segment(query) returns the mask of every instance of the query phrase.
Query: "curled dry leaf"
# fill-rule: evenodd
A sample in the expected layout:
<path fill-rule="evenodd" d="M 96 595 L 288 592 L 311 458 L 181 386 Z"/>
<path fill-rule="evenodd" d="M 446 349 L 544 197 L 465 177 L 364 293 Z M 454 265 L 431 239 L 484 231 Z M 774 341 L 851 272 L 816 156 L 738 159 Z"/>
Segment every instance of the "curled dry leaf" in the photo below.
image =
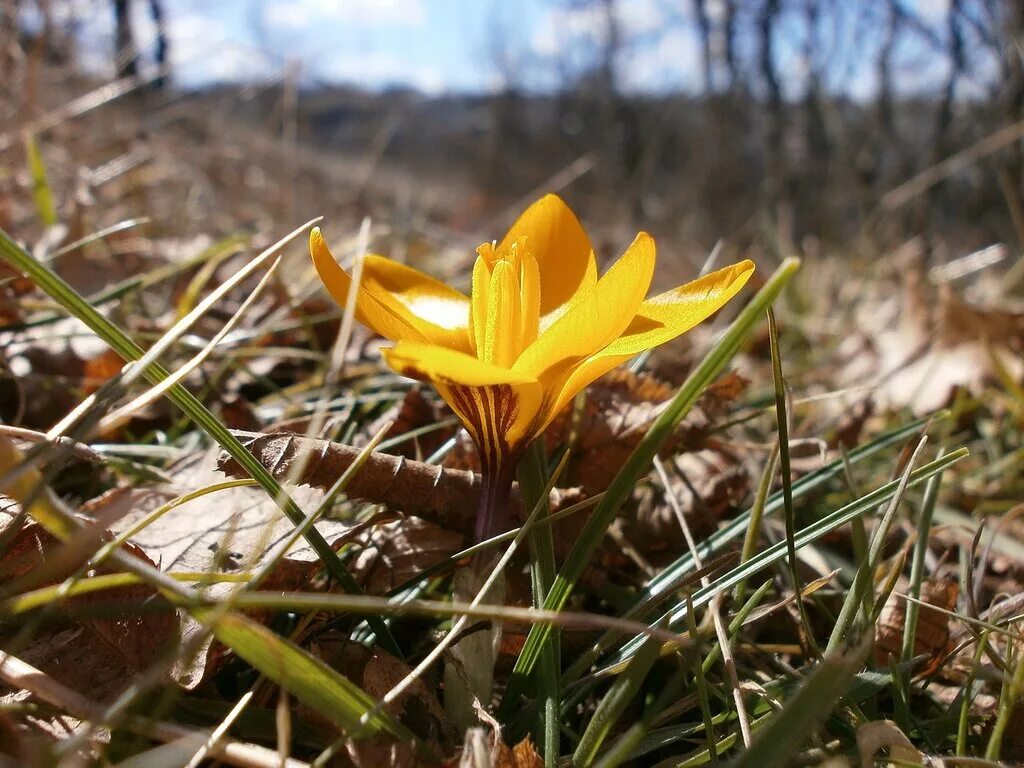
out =
<path fill-rule="evenodd" d="M 876 763 L 876 756 L 879 751 L 886 749 L 890 758 L 902 765 L 925 765 L 925 756 L 915 748 L 912 742 L 894 722 L 886 720 L 865 723 L 857 728 L 856 739 L 861 761 L 862 768 L 872 768 Z"/>
<path fill-rule="evenodd" d="M 494 764 L 495 768 L 541 768 L 545 764 L 533 745 L 531 740 L 528 736 L 511 748 L 502 742 L 499 743 L 495 756 Z"/>
<path fill-rule="evenodd" d="M 461 752 L 457 759 L 448 760 L 444 764 L 445 768 L 477 768 L 481 766 L 492 766 L 492 768 L 542 768 L 544 763 L 528 736 L 511 748 L 502 741 L 499 736 L 491 736 L 482 728 L 471 728 L 466 733 Z"/>
<path fill-rule="evenodd" d="M 915 657 L 926 655 L 928 659 L 923 668 L 917 670 L 919 674 L 927 676 L 934 672 L 951 649 L 949 619 L 948 615 L 920 604 L 913 653 Z M 883 608 L 876 627 L 875 662 L 878 667 L 888 667 L 890 657 L 901 659 L 907 602 L 903 595 L 892 593 Z M 920 599 L 926 603 L 947 610 L 954 610 L 959 593 L 959 585 L 951 579 L 927 579 L 922 582 Z"/>

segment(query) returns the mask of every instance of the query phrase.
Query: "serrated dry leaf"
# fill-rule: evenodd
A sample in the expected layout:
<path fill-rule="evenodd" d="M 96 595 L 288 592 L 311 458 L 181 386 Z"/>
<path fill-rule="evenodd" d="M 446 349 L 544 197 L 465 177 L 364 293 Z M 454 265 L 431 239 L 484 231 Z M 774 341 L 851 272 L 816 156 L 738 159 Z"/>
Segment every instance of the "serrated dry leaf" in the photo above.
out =
<path fill-rule="evenodd" d="M 347 495 L 352 498 L 385 505 L 391 510 L 429 521 L 449 530 L 468 535 L 472 532 L 480 500 L 481 484 L 479 476 L 471 471 L 451 469 L 374 451 L 346 488 Z M 300 485 L 323 489 L 331 487 L 361 452 L 352 446 L 319 439 L 308 439 L 296 434 L 234 432 L 236 438 L 280 481 L 288 480 L 303 452 L 310 451 L 314 454 L 297 480 Z M 575 488 L 555 488 L 550 495 L 551 508 L 556 510 L 582 500 L 581 492 Z M 226 453 L 220 453 L 218 469 L 231 477 L 246 478 L 248 474 Z M 524 513 L 517 485 L 513 485 L 510 502 L 512 516 L 522 520 Z"/>
<path fill-rule="evenodd" d="M 435 521 L 444 527 L 459 531 L 471 526 L 479 503 L 480 485 L 479 477 L 471 472 L 448 469 L 374 451 L 345 490 L 350 497 L 385 504 L 394 511 Z M 262 464 L 279 480 L 287 478 L 305 453 L 312 452 L 304 471 L 295 481 L 301 485 L 325 489 L 331 487 L 361 452 L 352 446 L 285 433 L 260 434 L 234 433 Z M 223 453 L 218 462 L 219 470 L 233 477 L 247 476 L 234 460 Z"/>

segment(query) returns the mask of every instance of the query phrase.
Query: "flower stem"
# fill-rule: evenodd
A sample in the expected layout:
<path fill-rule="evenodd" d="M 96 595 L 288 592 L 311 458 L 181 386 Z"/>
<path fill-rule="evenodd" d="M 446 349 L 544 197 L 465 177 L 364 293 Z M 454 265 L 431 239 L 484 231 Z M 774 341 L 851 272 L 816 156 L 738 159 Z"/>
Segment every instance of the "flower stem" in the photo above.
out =
<path fill-rule="evenodd" d="M 482 488 L 475 529 L 475 543 L 479 543 L 503 532 L 509 527 L 509 503 L 517 462 L 513 460 L 484 461 L 482 463 Z"/>

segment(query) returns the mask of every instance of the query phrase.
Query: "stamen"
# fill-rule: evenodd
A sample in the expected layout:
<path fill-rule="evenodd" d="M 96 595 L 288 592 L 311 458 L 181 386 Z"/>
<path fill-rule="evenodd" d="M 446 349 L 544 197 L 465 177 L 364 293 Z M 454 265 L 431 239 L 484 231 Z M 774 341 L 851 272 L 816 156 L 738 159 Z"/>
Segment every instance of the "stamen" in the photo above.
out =
<path fill-rule="evenodd" d="M 474 351 L 478 358 L 483 359 L 487 327 L 487 315 L 490 279 L 490 271 L 486 256 L 483 252 L 486 244 L 478 249 L 479 256 L 475 263 L 472 278 L 470 324 L 470 338 Z"/>
<path fill-rule="evenodd" d="M 477 248 L 478 258 L 474 266 L 471 302 L 470 337 L 476 356 L 486 362 L 510 368 L 526 347 L 536 340 L 539 330 L 540 277 L 536 258 L 527 250 L 525 237 L 521 237 L 499 251 L 495 243 L 484 243 Z"/>
<path fill-rule="evenodd" d="M 512 366 L 520 350 L 519 342 L 520 314 L 518 277 L 510 261 L 502 259 L 494 264 L 488 293 L 487 316 L 487 325 L 483 361 L 508 368 Z"/>

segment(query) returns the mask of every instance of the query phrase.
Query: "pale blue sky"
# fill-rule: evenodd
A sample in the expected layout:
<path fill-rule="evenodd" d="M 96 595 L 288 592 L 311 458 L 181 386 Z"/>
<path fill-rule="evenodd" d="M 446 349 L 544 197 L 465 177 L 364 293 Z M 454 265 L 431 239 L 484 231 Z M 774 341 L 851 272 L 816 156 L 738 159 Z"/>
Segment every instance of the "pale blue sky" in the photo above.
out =
<path fill-rule="evenodd" d="M 502 61 L 521 86 L 545 91 L 587 66 L 605 27 L 598 3 L 587 6 L 556 0 L 165 0 L 175 79 L 183 85 L 202 85 L 218 81 L 251 82 L 275 76 L 289 60 L 300 64 L 305 82 L 347 82 L 371 89 L 403 84 L 434 94 L 449 91 L 472 92 L 492 90 L 502 82 Z M 625 44 L 618 69 L 625 88 L 642 91 L 691 90 L 703 82 L 698 40 L 689 0 L 619 0 L 617 5 Z M 863 98 L 874 92 L 874 58 L 865 48 L 880 43 L 880 35 L 858 32 L 858 24 L 871 24 L 871 14 L 860 14 L 869 0 L 842 0 L 827 6 L 837 10 L 838 24 L 829 25 L 829 37 L 816 47 L 832 58 L 833 88 Z M 60 17 L 76 20 L 84 60 L 97 71 L 109 70 L 113 20 L 107 0 L 50 0 Z M 946 65 L 910 36 L 901 49 L 897 85 L 907 91 L 924 89 L 941 81 Z M 785 20 L 775 44 L 784 86 L 799 94 L 807 64 L 803 58 L 799 19 Z M 949 0 L 903 0 L 941 36 Z M 147 2 L 135 2 L 136 28 L 143 43 L 152 39 L 153 28 L 145 13 Z M 718 4 L 710 0 L 712 14 Z"/>

